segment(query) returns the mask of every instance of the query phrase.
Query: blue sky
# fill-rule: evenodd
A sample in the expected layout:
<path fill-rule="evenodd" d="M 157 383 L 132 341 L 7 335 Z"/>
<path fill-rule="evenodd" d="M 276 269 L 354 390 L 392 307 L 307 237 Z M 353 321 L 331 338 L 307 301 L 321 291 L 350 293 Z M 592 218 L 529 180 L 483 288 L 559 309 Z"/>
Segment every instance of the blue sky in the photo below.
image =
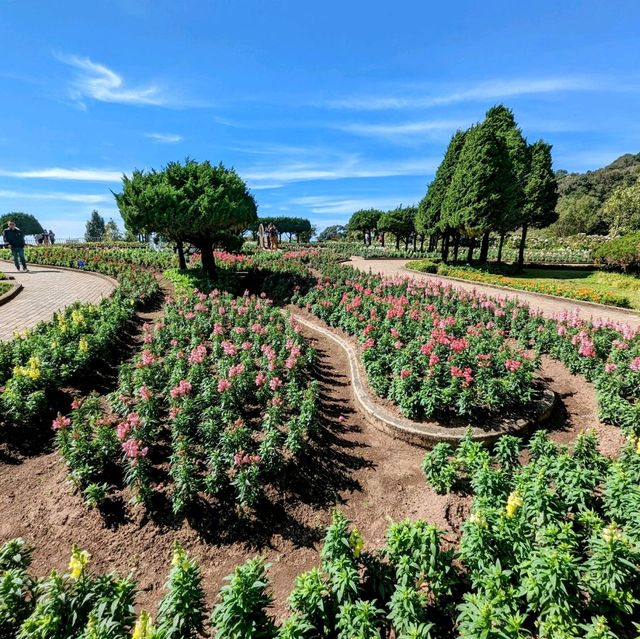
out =
<path fill-rule="evenodd" d="M 640 2 L 616 2 L 398 1 L 394 3 L 326 0 L 320 3 L 286 0 L 104 0 L 100 2 L 0 0 L 0 211 L 21 210 L 33 213 L 60 236 L 80 237 L 91 209 L 120 220 L 110 189 L 118 191 L 121 173 L 137 168 L 159 168 L 167 162 L 189 156 L 235 167 L 253 190 L 261 215 L 303 215 L 320 228 L 345 221 L 358 208 L 373 206 L 384 209 L 419 202 L 454 130 L 480 120 L 488 107 L 501 101 L 512 108 L 528 140 L 543 138 L 553 144 L 555 167 L 578 171 L 600 167 L 626 152 L 640 152 Z"/>

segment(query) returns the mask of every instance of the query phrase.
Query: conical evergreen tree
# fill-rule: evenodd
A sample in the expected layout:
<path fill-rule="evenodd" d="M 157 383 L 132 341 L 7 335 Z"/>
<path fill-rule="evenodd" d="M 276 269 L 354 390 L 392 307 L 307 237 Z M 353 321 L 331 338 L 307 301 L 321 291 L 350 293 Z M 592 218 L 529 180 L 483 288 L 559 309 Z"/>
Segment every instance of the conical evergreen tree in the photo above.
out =
<path fill-rule="evenodd" d="M 558 199 L 558 187 L 556 177 L 552 167 L 551 145 L 540 140 L 529 147 L 529 167 L 524 192 L 522 224 L 522 233 L 519 250 L 518 263 L 519 268 L 522 269 L 524 262 L 524 254 L 527 232 L 530 226 L 541 228 L 550 225 L 558 218 L 555 209 Z"/>
<path fill-rule="evenodd" d="M 429 185 L 425 196 L 419 204 L 415 222 L 416 229 L 419 234 L 433 235 L 439 232 L 447 233 L 447 229 L 441 225 L 442 208 L 447 192 L 455 171 L 465 140 L 466 132 L 458 130 L 452 137 L 442 161 L 437 170 L 433 180 Z"/>

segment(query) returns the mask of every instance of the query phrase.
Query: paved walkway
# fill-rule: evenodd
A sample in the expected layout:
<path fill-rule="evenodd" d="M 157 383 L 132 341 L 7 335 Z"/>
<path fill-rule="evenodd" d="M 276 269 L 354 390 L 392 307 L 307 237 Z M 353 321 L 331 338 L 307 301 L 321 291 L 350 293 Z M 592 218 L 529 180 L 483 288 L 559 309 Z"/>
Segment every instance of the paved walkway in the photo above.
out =
<path fill-rule="evenodd" d="M 533 308 L 540 309 L 547 318 L 568 311 L 576 311 L 583 319 L 608 320 L 624 323 L 634 327 L 640 328 L 640 314 L 627 312 L 613 308 L 587 304 L 572 300 L 545 296 L 523 291 L 512 291 L 472 282 L 464 282 L 436 275 L 420 273 L 406 270 L 405 266 L 409 260 L 368 260 L 358 257 L 352 257 L 348 263 L 362 271 L 375 273 L 390 277 L 412 277 L 419 280 L 435 280 L 445 284 L 449 284 L 458 289 L 469 291 L 474 291 L 494 297 L 518 298 L 528 303 Z"/>
<path fill-rule="evenodd" d="M 111 293 L 115 286 L 114 282 L 87 272 L 57 269 L 49 266 L 29 265 L 29 272 L 17 272 L 13 263 L 0 260 L 0 270 L 9 275 L 14 277 L 15 281 L 23 285 L 23 290 L 12 300 L 0 307 L 0 340 L 11 340 L 15 331 L 22 331 L 35 325 L 41 321 L 51 319 L 55 312 L 77 301 L 95 303 Z"/>

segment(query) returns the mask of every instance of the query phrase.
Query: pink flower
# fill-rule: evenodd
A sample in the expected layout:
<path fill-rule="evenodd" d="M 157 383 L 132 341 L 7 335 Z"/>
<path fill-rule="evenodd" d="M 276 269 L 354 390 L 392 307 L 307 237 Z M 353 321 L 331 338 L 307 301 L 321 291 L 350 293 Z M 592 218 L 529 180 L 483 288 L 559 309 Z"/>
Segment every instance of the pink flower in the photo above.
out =
<path fill-rule="evenodd" d="M 130 424 L 126 422 L 120 422 L 116 427 L 116 435 L 119 440 L 122 441 L 126 439 L 131 428 Z"/>
<path fill-rule="evenodd" d="M 274 406 L 282 406 L 284 402 L 283 402 L 282 398 L 278 395 L 276 395 L 272 398 L 271 403 Z"/>
<path fill-rule="evenodd" d="M 232 342 L 226 340 L 221 343 L 221 345 L 225 354 L 229 356 L 233 356 L 237 354 L 237 350 L 235 346 Z"/>
<path fill-rule="evenodd" d="M 375 340 L 372 338 L 368 338 L 363 344 L 362 346 L 363 350 L 366 350 L 374 346 L 375 344 Z"/>
<path fill-rule="evenodd" d="M 151 392 L 147 386 L 142 386 L 139 390 L 140 397 L 145 401 L 149 401 L 152 397 L 152 393 Z"/>
<path fill-rule="evenodd" d="M 261 371 L 256 375 L 255 382 L 256 386 L 261 386 L 265 383 L 266 379 L 266 378 L 265 374 Z"/>
<path fill-rule="evenodd" d="M 140 361 L 137 363 L 137 367 L 140 368 L 152 365 L 155 361 L 155 357 L 151 351 L 147 350 L 142 350 Z"/>
<path fill-rule="evenodd" d="M 194 310 L 200 312 L 205 312 L 208 310 L 206 306 L 204 304 L 200 303 L 199 303 L 194 306 Z"/>
<path fill-rule="evenodd" d="M 125 453 L 129 458 L 136 459 L 140 457 L 146 457 L 148 453 L 148 447 L 141 447 L 142 442 L 136 439 L 131 438 L 126 441 L 121 445 Z"/>
<path fill-rule="evenodd" d="M 433 348 L 432 344 L 422 344 L 420 348 L 420 352 L 424 355 L 429 355 L 431 352 Z"/>
<path fill-rule="evenodd" d="M 177 386 L 170 390 L 170 394 L 172 398 L 180 397 L 186 395 L 191 392 L 192 386 L 190 382 L 185 379 L 181 380 Z"/>
<path fill-rule="evenodd" d="M 632 371 L 636 372 L 640 371 L 640 356 L 638 356 L 633 359 L 630 364 L 630 367 Z"/>
<path fill-rule="evenodd" d="M 215 323 L 213 329 L 213 334 L 216 335 L 221 335 L 224 333 L 224 329 L 222 325 L 218 323 Z"/>
<path fill-rule="evenodd" d="M 431 355 L 429 359 L 429 366 L 431 367 L 435 366 L 440 362 L 440 358 L 435 354 L 431 354 Z"/>
<path fill-rule="evenodd" d="M 285 362 L 284 364 L 285 368 L 286 368 L 290 370 L 294 368 L 297 360 L 293 357 L 289 357 Z"/>
<path fill-rule="evenodd" d="M 460 353 L 465 350 L 468 346 L 468 341 L 464 338 L 458 338 L 452 340 L 450 346 L 453 351 L 457 353 Z"/>
<path fill-rule="evenodd" d="M 247 341 L 244 341 L 241 346 L 244 351 L 246 351 L 250 350 L 252 346 L 251 342 Z"/>
<path fill-rule="evenodd" d="M 251 455 L 244 452 L 244 450 L 241 450 L 234 454 L 234 466 L 243 466 L 252 464 L 259 463 L 261 459 L 261 455 Z"/>
<path fill-rule="evenodd" d="M 79 398 L 74 398 L 74 399 L 71 404 L 71 408 L 72 410 L 76 410 L 80 407 L 82 402 L 81 401 Z"/>
<path fill-rule="evenodd" d="M 402 369 L 400 372 L 400 376 L 403 380 L 411 375 L 411 371 L 408 369 Z"/>
<path fill-rule="evenodd" d="M 71 419 L 65 416 L 58 414 L 57 418 L 52 421 L 52 426 L 54 430 L 61 430 L 67 427 L 71 424 Z"/>
<path fill-rule="evenodd" d="M 346 417 L 344 415 L 340 415 L 338 418 L 338 420 L 341 424 L 342 423 L 346 421 Z"/>
<path fill-rule="evenodd" d="M 170 342 L 171 346 L 176 347 L 178 346 L 178 340 L 174 339 L 171 339 Z"/>
<path fill-rule="evenodd" d="M 207 354 L 207 350 L 205 344 L 201 344 L 194 348 L 191 352 L 187 361 L 191 364 L 197 364 L 203 362 Z"/>
<path fill-rule="evenodd" d="M 219 393 L 223 393 L 230 389 L 232 385 L 230 381 L 224 378 L 223 378 L 219 380 L 217 387 Z"/>
<path fill-rule="evenodd" d="M 278 377 L 274 377 L 274 378 L 270 380 L 269 384 L 270 388 L 274 391 L 278 388 L 282 387 L 284 385 L 283 384 L 282 380 Z"/>
<path fill-rule="evenodd" d="M 241 375 L 245 370 L 245 366 L 242 362 L 238 364 L 230 367 L 228 374 L 230 378 L 232 378 Z"/>
<path fill-rule="evenodd" d="M 512 359 L 506 359 L 504 364 L 506 369 L 511 372 L 515 372 L 519 370 L 522 364 L 520 361 Z"/>
<path fill-rule="evenodd" d="M 401 340 L 397 340 L 394 344 L 394 346 L 397 350 L 401 349 L 404 345 L 402 341 Z"/>
<path fill-rule="evenodd" d="M 585 357 L 596 357 L 596 351 L 593 342 L 587 338 L 584 338 L 581 342 L 579 348 L 579 354 Z"/>
<path fill-rule="evenodd" d="M 604 368 L 605 372 L 605 373 L 609 374 L 613 372 L 617 369 L 617 365 L 615 363 L 609 362 L 607 363 L 606 363 Z"/>

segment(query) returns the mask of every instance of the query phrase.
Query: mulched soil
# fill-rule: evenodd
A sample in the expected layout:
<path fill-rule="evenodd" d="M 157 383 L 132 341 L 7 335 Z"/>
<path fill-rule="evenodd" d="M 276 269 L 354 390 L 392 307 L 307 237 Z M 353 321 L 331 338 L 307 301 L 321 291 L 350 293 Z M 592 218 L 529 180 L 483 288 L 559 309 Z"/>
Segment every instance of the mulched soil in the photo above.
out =
<path fill-rule="evenodd" d="M 457 530 L 469 510 L 470 498 L 462 495 L 436 495 L 426 484 L 419 467 L 425 450 L 391 438 L 368 424 L 356 409 L 352 400 L 346 355 L 339 346 L 306 328 L 303 332 L 318 350 L 318 365 L 315 374 L 321 385 L 321 430 L 305 457 L 280 488 L 272 489 L 254 519 L 240 521 L 232 513 L 202 509 L 177 522 L 161 512 L 149 517 L 142 509 L 126 504 L 108 513 L 87 510 L 65 477 L 65 467 L 50 446 L 8 451 L 5 443 L 0 448 L 0 542 L 20 535 L 34 546 L 34 572 L 41 576 L 52 568 L 65 569 L 73 542 L 92 553 L 92 567 L 97 571 L 135 572 L 142 590 L 138 599 L 144 608 L 155 610 L 169 568 L 172 544 L 177 538 L 200 563 L 209 604 L 213 604 L 224 577 L 238 564 L 259 553 L 269 562 L 277 616 L 282 616 L 296 574 L 319 564 L 318 551 L 333 508 L 339 508 L 361 529 L 368 548 L 381 547 L 389 522 L 408 518 L 429 520 L 446 532 L 445 538 L 454 544 Z M 593 386 L 552 360 L 543 360 L 543 374 L 551 388 L 559 394 L 562 404 L 552 419 L 553 438 L 566 444 L 586 427 L 595 427 L 601 436 L 603 452 L 614 454 L 622 440 L 617 429 L 598 423 Z"/>

